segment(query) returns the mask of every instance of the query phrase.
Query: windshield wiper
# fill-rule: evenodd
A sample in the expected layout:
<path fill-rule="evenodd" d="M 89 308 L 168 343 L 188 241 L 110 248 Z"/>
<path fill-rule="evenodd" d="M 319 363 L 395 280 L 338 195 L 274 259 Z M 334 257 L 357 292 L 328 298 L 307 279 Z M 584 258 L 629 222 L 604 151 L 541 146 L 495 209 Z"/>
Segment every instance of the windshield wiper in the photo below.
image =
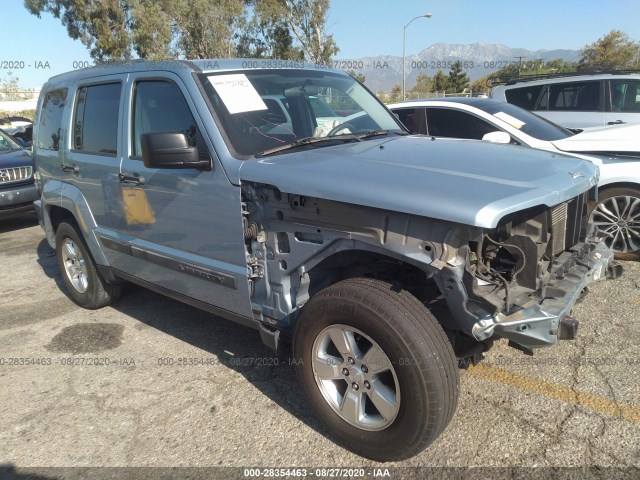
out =
<path fill-rule="evenodd" d="M 308 137 L 286 144 L 274 147 L 255 155 L 257 157 L 261 157 L 266 156 L 302 146 L 320 143 L 331 142 L 335 141 L 344 143 L 353 142 L 358 142 L 368 138 L 379 136 L 383 136 L 392 133 L 399 135 L 408 135 L 408 133 L 400 131 L 380 130 L 371 130 L 357 135 L 349 134 L 325 137 Z"/>
<path fill-rule="evenodd" d="M 379 130 L 371 130 L 357 136 L 360 140 L 364 139 L 369 138 L 377 136 L 382 136 L 387 135 L 391 133 L 402 136 L 406 135 L 410 135 L 409 134 L 403 131 Z"/>
<path fill-rule="evenodd" d="M 278 146 L 265 150 L 258 154 L 256 154 L 256 157 L 261 157 L 307 145 L 329 142 L 340 142 L 344 143 L 351 142 L 357 142 L 361 141 L 360 136 L 350 135 L 339 135 L 341 136 L 321 137 L 308 137 L 286 144 Z"/>

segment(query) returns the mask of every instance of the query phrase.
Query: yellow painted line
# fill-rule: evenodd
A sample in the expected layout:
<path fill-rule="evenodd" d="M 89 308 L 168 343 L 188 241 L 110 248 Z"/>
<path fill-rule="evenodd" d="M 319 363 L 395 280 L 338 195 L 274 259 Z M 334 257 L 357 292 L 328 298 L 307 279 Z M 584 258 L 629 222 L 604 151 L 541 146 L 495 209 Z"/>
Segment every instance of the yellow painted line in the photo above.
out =
<path fill-rule="evenodd" d="M 517 373 L 483 364 L 469 367 L 468 372 L 481 378 L 516 388 L 521 390 L 538 394 L 568 403 L 576 404 L 603 414 L 640 424 L 640 408 L 635 406 L 616 402 L 612 400 L 585 392 L 576 391 L 566 386 L 548 382 Z"/>

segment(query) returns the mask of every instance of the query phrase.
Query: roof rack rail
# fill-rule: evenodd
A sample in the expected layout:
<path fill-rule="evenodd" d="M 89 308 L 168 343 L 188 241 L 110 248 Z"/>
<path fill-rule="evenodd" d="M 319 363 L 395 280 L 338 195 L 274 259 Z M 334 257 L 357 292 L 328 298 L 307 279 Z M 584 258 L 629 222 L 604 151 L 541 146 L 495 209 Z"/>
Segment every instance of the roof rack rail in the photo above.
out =
<path fill-rule="evenodd" d="M 510 85 L 521 82 L 532 81 L 541 79 L 560 78 L 565 77 L 580 76 L 599 75 L 597 74 L 626 75 L 636 73 L 640 73 L 640 70 L 628 69 L 630 70 L 611 70 L 564 72 L 541 74 L 522 75 L 501 77 L 489 77 L 487 80 L 487 85 L 491 87 L 502 84 Z"/>

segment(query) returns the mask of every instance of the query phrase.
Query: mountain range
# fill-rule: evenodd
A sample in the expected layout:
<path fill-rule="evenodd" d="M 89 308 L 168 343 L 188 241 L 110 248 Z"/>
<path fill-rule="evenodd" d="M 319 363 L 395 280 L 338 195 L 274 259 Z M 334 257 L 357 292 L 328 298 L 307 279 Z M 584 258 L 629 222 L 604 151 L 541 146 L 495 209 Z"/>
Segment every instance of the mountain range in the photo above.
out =
<path fill-rule="evenodd" d="M 472 44 L 454 44 L 436 43 L 423 50 L 415 55 L 407 55 L 405 63 L 406 75 L 406 88 L 410 89 L 415 83 L 417 76 L 421 71 L 432 77 L 440 69 L 447 75 L 452 64 L 458 60 L 462 61 L 468 76 L 473 81 L 510 64 L 525 61 L 539 60 L 546 61 L 557 59 L 568 61 L 577 61 L 580 56 L 581 50 L 558 49 L 554 50 L 530 50 L 522 48 L 511 48 L 505 45 L 499 44 L 476 43 Z M 346 60 L 335 60 L 332 66 L 345 70 L 354 70 L 365 75 L 365 84 L 374 92 L 389 91 L 397 84 L 402 84 L 402 56 L 382 55 Z"/>

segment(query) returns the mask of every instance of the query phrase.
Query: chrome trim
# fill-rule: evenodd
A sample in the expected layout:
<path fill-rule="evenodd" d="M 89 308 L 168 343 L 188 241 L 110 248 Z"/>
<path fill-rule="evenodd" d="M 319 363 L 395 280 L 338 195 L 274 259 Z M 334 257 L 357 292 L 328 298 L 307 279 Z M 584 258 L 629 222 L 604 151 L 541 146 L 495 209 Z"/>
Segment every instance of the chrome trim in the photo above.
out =
<path fill-rule="evenodd" d="M 21 167 L 9 167 L 0 169 L 0 185 L 6 185 L 19 182 L 30 179 L 32 176 L 32 166 L 23 166 Z"/>

